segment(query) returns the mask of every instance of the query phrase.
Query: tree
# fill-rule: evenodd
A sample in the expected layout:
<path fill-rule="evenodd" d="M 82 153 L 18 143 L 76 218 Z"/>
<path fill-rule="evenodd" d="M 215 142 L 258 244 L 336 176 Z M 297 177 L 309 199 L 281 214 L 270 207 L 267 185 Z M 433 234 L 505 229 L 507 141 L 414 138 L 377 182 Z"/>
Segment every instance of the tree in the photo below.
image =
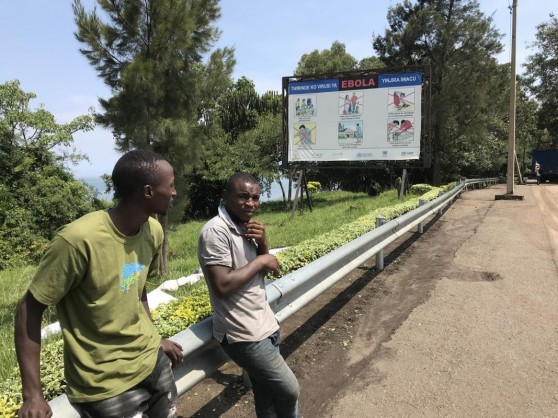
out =
<path fill-rule="evenodd" d="M 254 128 L 257 123 L 257 119 L 259 111 L 260 98 L 255 89 L 254 83 L 245 77 L 241 77 L 225 92 L 218 98 L 216 111 L 222 128 L 229 136 L 227 142 L 231 144 L 235 143 L 241 133 Z"/>
<path fill-rule="evenodd" d="M 203 62 L 204 55 L 208 53 L 220 33 L 214 22 L 221 16 L 217 0 L 96 0 L 106 18 L 105 23 L 95 9 L 87 13 L 80 0 L 74 0 L 73 7 L 77 30 L 74 36 L 85 46 L 80 50 L 111 89 L 112 97 L 99 100 L 104 113 L 96 115 L 100 124 L 111 129 L 115 137 L 117 149 L 124 151 L 135 148 L 147 148 L 166 156 L 175 169 L 176 178 L 180 178 L 199 157 L 200 143 L 199 124 L 211 119 L 211 101 L 217 98 L 210 92 L 213 85 L 218 93 L 227 88 L 234 65 L 234 50 L 227 48 L 213 52 L 206 66 Z M 166 274 L 167 247 L 168 241 L 165 233 L 161 261 L 161 273 Z M 162 223 L 166 232 L 168 217 L 163 217 Z"/>
<path fill-rule="evenodd" d="M 537 101 L 531 94 L 528 86 L 524 77 L 519 77 L 518 82 L 516 110 L 516 152 L 520 165 L 524 174 L 532 174 L 532 169 L 531 152 L 536 149 L 550 148 L 553 144 L 547 129 L 540 128 L 537 120 L 539 109 L 539 105 Z"/>
<path fill-rule="evenodd" d="M 379 58 L 375 56 L 370 56 L 372 57 L 367 57 L 360 60 L 357 66 L 357 69 L 362 70 L 372 69 L 383 68 L 385 67 L 385 65 Z"/>
<path fill-rule="evenodd" d="M 551 14 L 549 20 L 537 26 L 536 41 L 531 45 L 536 49 L 535 53 L 527 57 L 525 66 L 526 70 L 526 81 L 529 87 L 529 91 L 533 94 L 538 101 L 540 106 L 538 113 L 539 126 L 543 129 L 548 130 L 553 142 L 553 146 L 558 146 L 558 18 Z"/>
<path fill-rule="evenodd" d="M 270 186 L 270 182 L 281 178 L 280 167 L 282 136 L 281 120 L 282 98 L 275 92 L 268 92 L 262 95 L 257 94 L 253 81 L 241 76 L 218 100 L 212 118 L 213 124 L 211 137 L 206 143 L 203 156 L 192 174 L 187 176 L 188 180 L 190 200 L 184 211 L 184 220 L 210 217 L 216 213 L 222 188 L 225 181 L 236 171 L 247 171 L 258 177 L 265 192 Z"/>
<path fill-rule="evenodd" d="M 81 116 L 65 124 L 58 124 L 51 113 L 41 107 L 35 110 L 30 108 L 30 101 L 35 98 L 35 94 L 24 92 L 17 81 L 0 84 L 0 269 L 13 265 L 38 261 L 46 245 L 58 228 L 86 213 L 102 206 L 87 186 L 74 178 L 65 166 L 66 163 L 74 163 L 86 157 L 77 153 L 73 145 L 73 134 L 79 131 L 93 130 L 94 124 L 92 115 Z"/>
<path fill-rule="evenodd" d="M 308 54 L 303 54 L 295 70 L 295 75 L 312 75 L 316 74 L 355 70 L 357 67 L 357 61 L 353 56 L 346 52 L 346 48 L 344 44 L 338 41 L 334 41 L 330 49 L 325 49 L 321 51 L 315 50 Z"/>
<path fill-rule="evenodd" d="M 494 56 L 502 51 L 501 36 L 492 24 L 492 18 L 483 15 L 476 0 L 420 0 L 414 3 L 406 0 L 388 10 L 388 28 L 385 33 L 374 38 L 373 45 L 381 60 L 389 67 L 402 67 L 427 64 L 432 65 L 432 141 L 433 155 L 431 181 L 436 184 L 457 174 L 467 153 L 459 151 L 475 143 L 482 143 L 486 140 L 492 140 L 490 126 L 506 112 L 505 83 Z"/>
<path fill-rule="evenodd" d="M 182 145 L 182 150 L 193 148 L 188 145 L 190 124 L 197 121 L 200 109 L 201 93 L 207 93 L 207 80 L 211 80 L 211 85 L 227 84 L 234 65 L 234 50 L 228 48 L 214 51 L 206 67 L 201 60 L 218 38 L 220 32 L 213 24 L 221 16 L 217 0 L 151 0 L 147 1 L 127 0 L 97 0 L 108 20 L 108 24 L 102 21 L 96 10 L 86 12 L 80 0 L 74 0 L 73 7 L 77 28 L 76 37 L 85 47 L 80 50 L 111 89 L 113 97 L 99 100 L 104 112 L 97 115 L 99 122 L 104 126 L 113 130 L 117 146 L 122 152 L 134 148 L 149 148 L 164 154 Z M 189 157 L 188 152 L 180 158 Z"/>

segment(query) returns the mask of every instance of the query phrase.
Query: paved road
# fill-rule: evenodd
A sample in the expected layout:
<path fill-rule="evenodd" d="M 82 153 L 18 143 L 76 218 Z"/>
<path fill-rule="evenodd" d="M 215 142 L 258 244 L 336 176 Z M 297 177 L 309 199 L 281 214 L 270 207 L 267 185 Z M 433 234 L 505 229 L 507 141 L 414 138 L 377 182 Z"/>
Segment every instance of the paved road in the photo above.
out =
<path fill-rule="evenodd" d="M 494 194 L 504 194 L 504 185 L 465 193 L 444 216 L 444 224 L 433 239 L 444 242 L 454 250 L 453 257 L 448 257 L 440 264 L 436 255 L 420 245 L 405 263 L 408 267 L 422 264 L 418 258 L 431 256 L 430 263 L 439 266 L 429 273 L 440 277 L 429 298 L 414 309 L 389 340 L 381 344 L 381 354 L 373 357 L 361 374 L 376 377 L 368 382 L 354 382 L 322 410 L 323 416 L 342 417 L 390 416 L 397 417 L 425 416 L 547 417 L 558 417 L 558 280 L 556 261 L 558 246 L 558 185 L 516 186 L 515 194 L 524 196 L 524 201 L 494 201 Z M 364 334 L 358 337 L 355 346 L 367 342 Z M 457 239 L 461 245 L 451 245 Z"/>
<path fill-rule="evenodd" d="M 558 417 L 558 269 L 556 264 L 558 245 L 558 185 L 534 185 L 516 186 L 515 194 L 525 196 L 523 201 L 494 200 L 494 195 L 505 193 L 505 184 L 465 193 L 439 219 L 430 223 L 422 236 L 409 234 L 389 248 L 385 271 L 375 272 L 372 259 L 283 325 L 284 339 L 281 350 L 301 382 L 300 410 L 303 417 Z M 242 390 L 238 368 L 228 365 L 183 397 L 179 411 L 183 416 L 223 417 L 254 417 L 251 393 Z"/>

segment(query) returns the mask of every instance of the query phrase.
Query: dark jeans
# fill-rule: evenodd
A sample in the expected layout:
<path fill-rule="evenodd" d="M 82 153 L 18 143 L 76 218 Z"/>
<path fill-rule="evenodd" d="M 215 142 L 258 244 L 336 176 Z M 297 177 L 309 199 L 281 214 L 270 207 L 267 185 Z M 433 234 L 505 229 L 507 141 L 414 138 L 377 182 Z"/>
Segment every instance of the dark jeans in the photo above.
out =
<path fill-rule="evenodd" d="M 256 413 L 259 418 L 278 417 L 283 418 L 298 418 L 298 406 L 299 386 L 295 376 L 282 357 L 279 352 L 279 330 L 265 339 L 258 342 L 247 342 L 227 343 L 226 336 L 221 345 L 229 357 L 239 366 L 245 369 L 250 378 L 255 400 Z"/>
<path fill-rule="evenodd" d="M 136 386 L 123 393 L 108 399 L 86 403 L 72 403 L 73 407 L 77 410 L 81 417 L 89 418 L 175 418 L 176 410 L 177 391 L 170 361 L 162 349 L 159 349 L 156 365 L 150 375 Z"/>

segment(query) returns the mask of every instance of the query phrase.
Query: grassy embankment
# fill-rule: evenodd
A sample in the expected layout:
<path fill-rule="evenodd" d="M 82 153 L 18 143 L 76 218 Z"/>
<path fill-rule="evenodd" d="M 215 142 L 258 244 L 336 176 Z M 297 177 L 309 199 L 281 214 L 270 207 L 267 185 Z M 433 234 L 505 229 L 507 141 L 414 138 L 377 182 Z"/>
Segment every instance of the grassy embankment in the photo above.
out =
<path fill-rule="evenodd" d="M 271 248 L 292 246 L 302 241 L 335 229 L 364 215 L 377 208 L 389 206 L 399 202 L 395 191 L 390 191 L 373 198 L 363 193 L 358 194 L 338 191 L 316 193 L 313 197 L 313 211 L 309 210 L 308 205 L 304 202 L 303 210 L 298 210 L 295 217 L 291 220 L 291 213 L 286 211 L 282 202 L 269 202 L 262 204 L 256 218 L 264 222 Z M 28 266 L 17 269 L 0 271 L 0 379 L 4 380 L 16 366 L 15 354 L 13 346 L 13 322 L 15 305 L 25 291 L 28 282 L 35 270 L 35 266 Z M 165 280 L 174 279 L 191 274 L 198 266 L 196 252 L 197 236 L 205 221 L 180 224 L 169 233 L 169 271 L 167 276 L 154 283 L 149 283 L 148 288 L 152 290 Z M 56 320 L 54 311 L 49 308 L 45 320 L 45 325 Z M 187 286 L 178 292 L 187 292 Z"/>

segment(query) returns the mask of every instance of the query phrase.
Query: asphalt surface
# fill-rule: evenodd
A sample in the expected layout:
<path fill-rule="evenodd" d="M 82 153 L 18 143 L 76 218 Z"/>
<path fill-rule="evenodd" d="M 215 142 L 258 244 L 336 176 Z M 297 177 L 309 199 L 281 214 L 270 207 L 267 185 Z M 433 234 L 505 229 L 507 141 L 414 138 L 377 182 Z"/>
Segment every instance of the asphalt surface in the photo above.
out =
<path fill-rule="evenodd" d="M 438 279 L 429 297 L 413 310 L 388 341 L 381 343 L 381 354 L 371 357 L 361 375 L 372 377 L 369 381 L 355 380 L 322 410 L 322 416 L 343 417 L 422 417 L 558 417 L 558 280 L 556 260 L 558 245 L 558 185 L 539 185 L 515 186 L 514 194 L 524 196 L 522 201 L 494 201 L 494 195 L 505 193 L 505 185 L 465 193 L 445 214 L 443 224 L 430 240 L 451 247 L 452 255 L 439 248 L 439 253 L 429 253 L 428 248 L 419 245 L 405 264 L 416 267 L 422 264 L 416 257 L 430 257 L 430 265 L 438 266 L 429 271 Z M 360 343 L 370 343 L 363 334 Z"/>

